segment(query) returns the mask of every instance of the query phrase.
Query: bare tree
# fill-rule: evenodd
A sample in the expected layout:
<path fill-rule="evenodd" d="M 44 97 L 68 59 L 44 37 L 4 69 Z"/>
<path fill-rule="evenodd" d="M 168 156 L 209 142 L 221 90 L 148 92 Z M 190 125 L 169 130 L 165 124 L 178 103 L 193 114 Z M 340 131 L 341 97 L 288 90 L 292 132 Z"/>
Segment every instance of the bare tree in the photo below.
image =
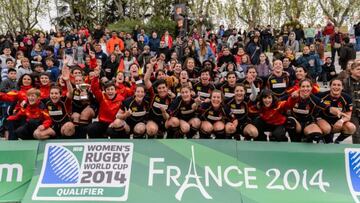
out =
<path fill-rule="evenodd" d="M 241 0 L 239 7 L 241 8 L 241 10 L 237 7 L 236 6 L 236 11 L 238 18 L 245 22 L 245 23 L 249 25 L 249 27 L 253 27 L 261 23 L 261 13 L 263 13 L 263 10 L 261 6 L 261 0 Z"/>
<path fill-rule="evenodd" d="M 6 25 L 7 29 L 13 31 L 17 30 L 22 31 L 28 31 L 34 28 L 38 24 L 38 20 L 40 16 L 44 15 L 46 12 L 45 5 L 48 5 L 48 0 L 31 0 L 33 1 L 25 0 L 0 0 L 1 14 L 2 14 L 1 19 L 2 23 Z"/>
<path fill-rule="evenodd" d="M 325 15 L 333 22 L 335 26 L 342 26 L 344 22 L 346 17 L 355 9 L 359 10 L 360 6 L 360 2 L 357 0 L 318 0 L 320 6 Z"/>

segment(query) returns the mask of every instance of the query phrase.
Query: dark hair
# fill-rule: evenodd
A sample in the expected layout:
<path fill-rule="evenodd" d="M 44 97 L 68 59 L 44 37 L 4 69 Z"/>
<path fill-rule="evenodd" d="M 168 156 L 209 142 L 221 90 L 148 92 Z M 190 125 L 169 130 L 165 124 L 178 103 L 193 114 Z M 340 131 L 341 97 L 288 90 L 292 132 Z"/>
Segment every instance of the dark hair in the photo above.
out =
<path fill-rule="evenodd" d="M 243 87 L 245 91 L 245 87 L 243 83 L 236 83 L 235 85 L 235 89 L 238 87 Z"/>
<path fill-rule="evenodd" d="M 345 43 L 349 43 L 350 42 L 350 38 L 348 37 L 346 37 L 343 39 Z"/>
<path fill-rule="evenodd" d="M 258 97 L 259 104 L 260 108 L 263 108 L 264 106 L 263 99 L 269 96 L 271 96 L 273 100 L 271 106 L 269 107 L 273 108 L 276 107 L 276 106 L 278 102 L 278 98 L 274 95 L 273 95 L 272 91 L 268 89 L 263 89 L 265 90 L 262 90 Z"/>
<path fill-rule="evenodd" d="M 344 86 L 343 81 L 339 78 L 335 78 L 331 79 L 329 85 L 330 83 L 330 87 L 331 85 L 335 80 L 336 82 L 336 80 L 341 82 L 342 86 Z"/>
<path fill-rule="evenodd" d="M 47 72 L 44 72 L 40 73 L 39 77 L 43 76 L 47 76 L 48 78 L 52 77 L 49 75 L 51 74 Z"/>
<path fill-rule="evenodd" d="M 61 95 L 62 91 L 62 88 L 60 86 L 56 85 L 52 85 L 50 88 L 50 92 L 52 89 L 58 89 Z"/>
<path fill-rule="evenodd" d="M 12 68 L 10 68 L 9 70 L 8 68 L 8 73 L 13 72 L 17 73 L 15 72 L 17 72 L 16 69 Z"/>
<path fill-rule="evenodd" d="M 230 62 L 226 65 L 226 70 L 229 71 L 228 67 L 231 65 L 233 65 L 233 69 L 236 70 L 237 67 L 234 63 Z"/>
<path fill-rule="evenodd" d="M 107 82 L 106 82 L 103 87 L 104 87 L 104 90 L 112 86 L 116 87 L 115 86 L 114 80 L 113 82 L 112 80 Z"/>
<path fill-rule="evenodd" d="M 300 65 L 298 66 L 297 66 L 295 70 L 299 68 L 302 68 L 306 74 L 307 72 L 308 74 L 308 69 L 305 67 L 301 65 Z"/>
<path fill-rule="evenodd" d="M 34 78 L 32 77 L 33 76 L 27 73 L 26 73 L 24 74 L 19 78 L 17 86 L 19 87 L 17 88 L 21 88 L 22 85 L 23 87 L 22 81 L 25 76 L 27 76 L 31 78 L 31 82 L 30 86 L 34 86 Z"/>
<path fill-rule="evenodd" d="M 165 80 L 164 79 L 160 79 L 156 81 L 156 89 L 157 89 L 159 85 L 164 84 L 167 86 L 167 84 Z"/>
<path fill-rule="evenodd" d="M 253 65 L 249 65 L 247 68 L 245 73 L 248 74 L 249 70 L 250 69 L 254 69 L 256 72 L 257 73 L 256 67 Z"/>
<path fill-rule="evenodd" d="M 156 70 L 155 75 L 155 77 L 156 79 L 161 71 L 163 73 L 166 74 L 165 71 L 166 70 L 161 69 L 157 69 L 159 70 Z"/>
<path fill-rule="evenodd" d="M 6 61 L 6 63 L 10 61 L 15 62 L 11 59 L 13 58 L 7 58 Z"/>
<path fill-rule="evenodd" d="M 226 76 L 227 79 L 229 76 L 230 75 L 235 75 L 236 79 L 237 77 L 237 76 L 235 72 L 236 71 L 229 71 Z"/>
<path fill-rule="evenodd" d="M 200 76 L 202 73 L 209 72 L 207 73 L 211 74 L 211 70 L 209 68 L 205 68 L 200 71 Z"/>
<path fill-rule="evenodd" d="M 138 88 L 143 88 L 145 92 L 146 88 L 145 85 L 141 84 L 137 84 L 135 90 Z"/>
<path fill-rule="evenodd" d="M 82 74 L 83 72 L 83 71 L 79 66 L 75 65 L 76 66 L 72 66 L 71 69 L 71 71 L 72 75 L 75 70 L 80 70 Z"/>

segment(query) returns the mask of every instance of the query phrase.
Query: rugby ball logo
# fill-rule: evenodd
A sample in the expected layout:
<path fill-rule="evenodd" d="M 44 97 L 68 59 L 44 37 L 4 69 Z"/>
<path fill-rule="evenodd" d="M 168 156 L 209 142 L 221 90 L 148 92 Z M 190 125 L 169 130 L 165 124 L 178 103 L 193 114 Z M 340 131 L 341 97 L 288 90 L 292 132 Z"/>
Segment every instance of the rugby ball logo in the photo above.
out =
<path fill-rule="evenodd" d="M 69 184 L 73 183 L 74 184 L 78 183 L 79 179 L 80 170 L 80 166 L 78 161 L 74 154 L 71 151 L 64 147 L 56 145 L 48 147 L 48 158 L 46 162 L 46 169 L 42 181 L 43 184 Z"/>
<path fill-rule="evenodd" d="M 345 156 L 346 172 L 347 180 L 350 192 L 352 195 L 356 203 L 360 203 L 359 199 L 358 199 L 360 195 L 360 148 L 346 148 L 345 151 Z"/>

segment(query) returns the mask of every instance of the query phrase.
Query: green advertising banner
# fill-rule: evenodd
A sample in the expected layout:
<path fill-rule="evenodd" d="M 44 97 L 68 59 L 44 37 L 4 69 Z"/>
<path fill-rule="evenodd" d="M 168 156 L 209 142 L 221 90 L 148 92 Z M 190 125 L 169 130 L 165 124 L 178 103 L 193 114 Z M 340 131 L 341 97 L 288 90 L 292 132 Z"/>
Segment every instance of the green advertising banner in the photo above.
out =
<path fill-rule="evenodd" d="M 358 203 L 360 192 L 360 149 L 353 145 L 325 145 L 282 143 L 269 143 L 239 142 L 226 140 L 99 140 L 83 141 L 79 140 L 73 142 L 57 141 L 40 143 L 37 169 L 27 192 L 22 202 L 26 203 L 35 202 L 121 202 L 138 203 L 145 202 L 168 203 L 174 202 L 195 203 L 207 202 L 212 203 L 262 203 L 266 202 L 287 203 L 301 203 L 305 202 L 318 203 L 327 202 Z"/>
<path fill-rule="evenodd" d="M 0 142 L 0 202 L 20 202 L 22 199 L 29 185 L 35 170 L 35 163 L 37 154 L 38 142 L 36 141 L 29 141 L 25 142 L 19 141 L 8 141 L 4 142 Z"/>

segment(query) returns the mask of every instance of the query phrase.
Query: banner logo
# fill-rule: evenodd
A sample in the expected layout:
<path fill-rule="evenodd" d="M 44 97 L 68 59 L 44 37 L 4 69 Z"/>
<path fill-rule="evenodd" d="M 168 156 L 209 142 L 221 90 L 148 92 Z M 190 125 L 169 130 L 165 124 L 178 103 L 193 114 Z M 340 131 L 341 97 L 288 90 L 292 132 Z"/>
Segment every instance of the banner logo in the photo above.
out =
<path fill-rule="evenodd" d="M 41 171 L 38 182 L 32 197 L 33 200 L 82 201 L 86 200 L 107 201 L 126 201 L 128 197 L 131 169 L 133 149 L 133 143 L 126 143 L 116 142 L 112 143 L 98 142 L 91 142 L 82 144 L 78 143 L 50 143 L 45 146 L 43 165 Z"/>
<path fill-rule="evenodd" d="M 345 151 L 345 158 L 346 172 L 347 180 L 350 192 L 352 195 L 356 203 L 360 203 L 359 196 L 360 198 L 360 148 L 346 148 Z"/>

